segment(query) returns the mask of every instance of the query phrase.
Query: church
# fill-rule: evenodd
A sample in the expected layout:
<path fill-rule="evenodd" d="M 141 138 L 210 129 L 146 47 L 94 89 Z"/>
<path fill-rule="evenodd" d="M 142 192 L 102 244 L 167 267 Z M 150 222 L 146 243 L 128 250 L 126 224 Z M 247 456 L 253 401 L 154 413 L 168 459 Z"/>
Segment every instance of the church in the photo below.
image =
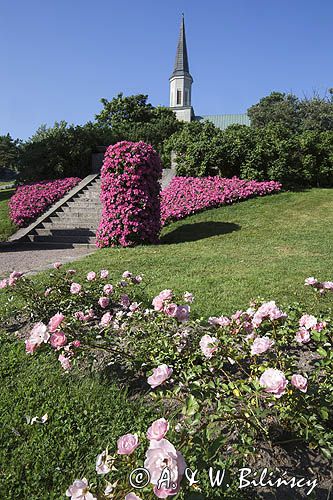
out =
<path fill-rule="evenodd" d="M 210 115 L 196 116 L 192 104 L 192 89 L 193 79 L 190 73 L 187 49 L 185 27 L 184 15 L 182 15 L 181 25 L 173 73 L 170 78 L 170 102 L 169 106 L 175 113 L 178 120 L 188 122 L 195 120 L 198 121 L 209 121 L 222 130 L 233 124 L 250 125 L 250 121 L 247 114 L 232 114 Z"/>

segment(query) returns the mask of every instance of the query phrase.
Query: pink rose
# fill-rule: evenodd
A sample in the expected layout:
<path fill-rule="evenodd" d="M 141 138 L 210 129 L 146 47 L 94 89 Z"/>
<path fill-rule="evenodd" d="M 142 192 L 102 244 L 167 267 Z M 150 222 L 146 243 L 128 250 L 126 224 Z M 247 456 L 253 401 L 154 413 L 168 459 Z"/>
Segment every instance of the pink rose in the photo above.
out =
<path fill-rule="evenodd" d="M 306 343 L 310 342 L 311 338 L 310 333 L 304 328 L 302 328 L 298 331 L 297 332 L 295 338 L 298 343 Z"/>
<path fill-rule="evenodd" d="M 71 498 L 73 500 L 96 500 L 96 499 L 89 491 L 89 487 L 88 482 L 86 478 L 81 479 L 83 480 L 75 480 L 72 485 L 68 488 L 66 492 L 66 496 Z"/>
<path fill-rule="evenodd" d="M 38 348 L 39 344 L 31 342 L 32 341 L 26 340 L 25 343 L 26 353 L 33 354 L 37 348 Z"/>
<path fill-rule="evenodd" d="M 66 317 L 61 313 L 56 313 L 50 320 L 48 326 L 49 332 L 51 332 L 51 333 L 55 332 L 64 319 Z"/>
<path fill-rule="evenodd" d="M 7 287 L 8 286 L 8 282 L 7 279 L 4 279 L 0 281 L 0 289 L 3 289 Z"/>
<path fill-rule="evenodd" d="M 60 354 L 58 358 L 59 362 L 60 361 L 62 368 L 66 371 L 70 370 L 72 368 L 72 364 L 71 363 L 70 358 L 64 355 Z"/>
<path fill-rule="evenodd" d="M 23 273 L 15 271 L 13 271 L 10 275 L 8 281 L 8 285 L 10 286 L 14 286 L 17 281 L 23 274 Z"/>
<path fill-rule="evenodd" d="M 30 343 L 39 345 L 43 343 L 47 343 L 50 337 L 50 335 L 47 330 L 47 326 L 41 322 L 37 323 L 36 323 L 31 331 L 30 336 L 28 340 Z"/>
<path fill-rule="evenodd" d="M 109 274 L 108 270 L 101 270 L 100 272 L 100 276 L 102 279 L 106 279 L 109 275 Z"/>
<path fill-rule="evenodd" d="M 273 346 L 275 342 L 269 338 L 267 337 L 259 337 L 254 339 L 254 341 L 251 348 L 251 355 L 255 355 L 260 354 L 265 352 Z"/>
<path fill-rule="evenodd" d="M 325 321 L 323 322 L 321 322 L 317 323 L 317 324 L 314 328 L 314 330 L 319 331 L 317 332 L 321 332 L 324 328 L 326 328 L 327 325 Z"/>
<path fill-rule="evenodd" d="M 206 358 L 211 358 L 218 348 L 218 343 L 219 343 L 218 339 L 209 335 L 204 335 L 201 339 L 199 344 L 202 352 Z"/>
<path fill-rule="evenodd" d="M 305 393 L 307 392 L 307 388 L 308 382 L 307 378 L 306 378 L 299 374 L 293 374 L 291 380 L 291 384 L 295 387 L 301 391 Z"/>
<path fill-rule="evenodd" d="M 62 347 L 67 344 L 67 339 L 64 333 L 65 332 L 56 332 L 52 334 L 50 338 L 50 343 L 53 348 L 58 348 Z"/>
<path fill-rule="evenodd" d="M 153 375 L 149 376 L 147 380 L 148 384 L 153 388 L 155 388 L 160 385 L 164 383 L 172 374 L 173 373 L 173 369 L 169 367 L 165 364 L 163 364 L 152 370 L 153 371 Z"/>
<path fill-rule="evenodd" d="M 312 329 L 316 326 L 317 322 L 317 318 L 312 315 L 310 315 L 306 314 L 302 316 L 299 321 L 299 325 L 302 327 L 304 327 L 307 329 Z"/>
<path fill-rule="evenodd" d="M 317 284 L 318 282 L 318 280 L 313 277 L 310 277 L 305 280 L 305 285 L 313 286 Z"/>
<path fill-rule="evenodd" d="M 110 458 L 106 450 L 105 449 L 102 453 L 97 456 L 96 463 L 96 470 L 97 474 L 102 475 L 107 474 L 111 471 L 110 462 L 111 456 Z"/>
<path fill-rule="evenodd" d="M 124 294 L 122 296 L 121 294 L 120 302 L 122 306 L 126 308 L 129 307 L 130 303 L 130 300 L 128 295 Z"/>
<path fill-rule="evenodd" d="M 128 271 L 125 271 L 122 275 L 123 278 L 130 278 L 132 277 L 132 273 Z"/>
<path fill-rule="evenodd" d="M 331 281 L 326 281 L 322 283 L 323 288 L 326 290 L 333 290 L 333 282 Z"/>
<path fill-rule="evenodd" d="M 117 453 L 121 455 L 128 455 L 132 454 L 137 447 L 138 447 L 139 443 L 137 434 L 128 434 L 121 436 L 117 441 L 117 449 L 118 447 Z"/>
<path fill-rule="evenodd" d="M 164 308 L 164 313 L 168 315 L 168 316 L 175 317 L 177 316 L 177 310 L 178 308 L 177 304 L 173 303 L 169 304 L 167 304 Z"/>
<path fill-rule="evenodd" d="M 107 295 L 109 295 L 113 293 L 113 286 L 110 284 L 106 284 L 103 288 L 103 292 Z"/>
<path fill-rule="evenodd" d="M 55 262 L 53 265 L 53 266 L 55 269 L 59 269 L 62 265 L 62 263 L 60 262 Z"/>
<path fill-rule="evenodd" d="M 101 326 L 106 327 L 111 323 L 112 319 L 112 315 L 109 311 L 102 316 L 100 324 Z"/>
<path fill-rule="evenodd" d="M 142 276 L 138 275 L 134 277 L 133 276 L 132 280 L 134 284 L 138 284 L 142 282 L 143 279 Z"/>
<path fill-rule="evenodd" d="M 152 423 L 147 432 L 147 437 L 149 440 L 153 440 L 153 439 L 158 441 L 162 439 L 163 439 L 169 428 L 169 424 L 167 420 L 163 418 L 160 418 Z"/>
<path fill-rule="evenodd" d="M 166 498 L 170 495 L 175 495 L 179 490 L 180 483 L 186 468 L 186 464 L 181 453 L 177 451 L 169 441 L 165 439 L 158 440 L 151 440 L 149 447 L 146 453 L 146 458 L 143 466 L 150 472 L 150 482 L 155 485 L 154 494 L 160 498 Z M 165 490 L 165 488 L 157 489 L 157 485 L 163 470 L 167 466 L 170 471 L 171 484 L 177 485 L 174 489 Z"/>
<path fill-rule="evenodd" d="M 77 340 L 74 340 L 72 343 L 73 346 L 77 348 L 79 348 L 81 345 L 81 341 Z"/>
<path fill-rule="evenodd" d="M 208 322 L 209 323 L 214 326 L 220 326 L 222 327 L 229 326 L 231 322 L 229 318 L 227 317 L 222 316 L 220 317 L 209 317 Z"/>
<path fill-rule="evenodd" d="M 178 321 L 183 322 L 188 321 L 189 317 L 190 310 L 190 306 L 186 305 L 184 306 L 178 306 L 176 312 L 176 317 Z"/>
<path fill-rule="evenodd" d="M 173 295 L 173 291 L 171 289 L 168 289 L 164 290 L 159 293 L 159 297 L 164 301 L 168 301 L 172 299 Z"/>
<path fill-rule="evenodd" d="M 99 304 L 101 308 L 106 309 L 104 308 L 108 307 L 109 303 L 110 303 L 110 299 L 107 297 L 102 297 L 98 300 L 98 304 Z"/>
<path fill-rule="evenodd" d="M 273 321 L 280 319 L 284 319 L 288 316 L 280 310 L 276 305 L 275 301 L 271 301 L 262 304 L 257 311 L 253 316 L 252 321 L 253 326 L 256 328 L 261 324 L 264 319 L 269 319 Z"/>
<path fill-rule="evenodd" d="M 152 304 L 154 307 L 155 311 L 162 311 L 164 306 L 164 302 L 162 298 L 159 296 L 157 296 L 153 299 Z"/>
<path fill-rule="evenodd" d="M 141 498 L 137 496 L 134 492 L 132 492 L 130 493 L 125 496 L 125 500 L 141 500 Z"/>
<path fill-rule="evenodd" d="M 132 312 L 134 312 L 138 310 L 140 305 L 141 304 L 136 303 L 138 302 L 134 302 L 129 306 L 129 310 Z"/>
<path fill-rule="evenodd" d="M 70 289 L 70 293 L 73 294 L 79 294 L 82 288 L 82 286 L 80 284 L 76 283 L 72 283 Z"/>
<path fill-rule="evenodd" d="M 87 274 L 87 279 L 88 281 L 92 281 L 96 279 L 96 273 L 92 271 Z"/>
<path fill-rule="evenodd" d="M 184 301 L 188 303 L 193 303 L 194 299 L 194 295 L 193 294 L 189 292 L 185 292 L 184 295 Z"/>
<path fill-rule="evenodd" d="M 262 387 L 264 387 L 266 392 L 274 394 L 276 398 L 280 398 L 285 392 L 285 389 L 288 383 L 285 377 L 284 373 L 279 370 L 271 368 L 267 368 L 263 373 L 260 378 L 259 382 Z"/>

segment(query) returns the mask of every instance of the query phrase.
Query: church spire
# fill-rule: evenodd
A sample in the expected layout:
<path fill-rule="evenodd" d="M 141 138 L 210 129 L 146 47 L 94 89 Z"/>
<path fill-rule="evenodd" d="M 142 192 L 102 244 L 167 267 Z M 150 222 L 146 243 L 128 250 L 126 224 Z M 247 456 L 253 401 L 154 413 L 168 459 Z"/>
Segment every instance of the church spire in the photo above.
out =
<path fill-rule="evenodd" d="M 186 40 L 185 27 L 184 14 L 182 14 L 181 24 L 175 61 L 174 70 L 170 78 L 177 76 L 186 76 L 190 75 L 189 71 L 189 67 L 187 49 Z"/>
<path fill-rule="evenodd" d="M 169 80 L 170 84 L 170 107 L 175 112 L 177 119 L 190 122 L 194 114 L 191 104 L 191 88 L 193 81 L 191 74 L 190 76 L 186 41 L 184 15 L 183 13 L 182 17 L 178 42 L 175 64 L 173 72 Z"/>

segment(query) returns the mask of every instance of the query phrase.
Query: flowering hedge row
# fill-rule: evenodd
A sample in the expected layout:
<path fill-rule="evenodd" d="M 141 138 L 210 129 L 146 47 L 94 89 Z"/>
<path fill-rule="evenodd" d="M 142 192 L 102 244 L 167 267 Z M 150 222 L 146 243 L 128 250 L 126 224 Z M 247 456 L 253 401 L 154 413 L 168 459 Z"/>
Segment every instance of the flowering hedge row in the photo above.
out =
<path fill-rule="evenodd" d="M 66 494 L 69 498 L 140 500 L 144 498 L 168 498 L 177 494 L 185 500 L 198 490 L 204 498 L 215 498 L 201 476 L 208 467 L 231 469 L 251 461 L 259 464 L 261 444 L 277 446 L 286 439 L 302 447 L 307 445 L 328 460 L 332 457 L 333 394 L 331 390 L 333 369 L 331 304 L 333 282 L 307 278 L 304 285 L 317 292 L 318 300 L 328 300 L 328 309 L 317 317 L 298 304 L 287 306 L 282 309 L 274 302 L 253 301 L 248 309 L 236 311 L 233 315 L 191 320 L 191 309 L 195 299 L 189 291 L 178 297 L 172 290 L 163 290 L 148 304 L 140 289 L 144 277 L 125 271 L 119 281 L 112 279 L 107 270 L 91 271 L 81 280 L 72 269 L 63 271 L 60 263 L 54 263 L 55 269 L 42 292 L 33 281 L 15 272 L 0 285 L 11 299 L 17 295 L 24 300 L 26 314 L 33 322 L 25 339 L 26 355 L 33 356 L 53 351 L 66 373 L 84 358 L 94 365 L 98 349 L 106 356 L 100 366 L 121 366 L 128 379 L 140 381 L 136 387 L 142 387 L 141 404 L 149 404 L 149 396 L 158 412 L 158 420 L 146 422 L 145 431 L 132 427 L 115 441 L 96 450 L 97 459 L 86 478 L 76 479 L 81 471 L 73 471 Z M 129 473 L 143 464 L 146 470 L 146 481 L 135 491 L 129 481 Z M 305 495 L 310 495 L 317 483 L 312 472 L 308 482 L 302 486 Z M 188 480 L 194 470 L 199 470 L 196 486 Z M 241 498 L 232 495 L 225 484 L 226 498 Z M 170 475 L 164 476 L 166 466 Z M 97 479 L 95 473 L 105 479 Z"/>
<path fill-rule="evenodd" d="M 282 186 L 279 182 L 271 181 L 264 182 L 241 180 L 236 177 L 230 178 L 223 178 L 217 176 L 204 178 L 194 177 L 177 177 L 173 178 L 169 186 L 162 191 L 161 196 L 161 213 L 162 225 L 181 219 L 187 216 L 203 210 L 247 199 L 256 196 L 262 196 L 280 191 Z"/>
<path fill-rule="evenodd" d="M 48 181 L 42 181 L 30 184 L 20 186 L 17 188 L 15 193 L 11 198 L 9 203 L 10 215 L 11 220 L 19 227 L 24 227 L 37 218 L 49 208 L 54 203 L 61 199 L 65 194 L 79 183 L 82 179 L 75 177 L 70 178 L 60 179 Z"/>
<path fill-rule="evenodd" d="M 108 147 L 105 155 L 101 175 L 101 186 L 102 218 L 97 233 L 97 246 L 104 247 L 117 245 L 128 246 L 138 243 L 157 243 L 161 226 L 160 217 L 160 186 L 159 182 L 162 172 L 162 166 L 158 155 L 151 146 L 142 142 L 135 143 L 124 141 Z"/>

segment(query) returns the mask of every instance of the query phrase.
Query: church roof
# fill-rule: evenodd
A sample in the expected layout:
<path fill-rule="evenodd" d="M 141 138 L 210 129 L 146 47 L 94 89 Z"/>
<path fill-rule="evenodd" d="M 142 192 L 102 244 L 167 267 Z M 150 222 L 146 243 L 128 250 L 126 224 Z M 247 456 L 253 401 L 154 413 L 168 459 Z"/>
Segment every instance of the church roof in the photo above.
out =
<path fill-rule="evenodd" d="M 185 29 L 184 14 L 182 17 L 179 36 L 177 49 L 175 63 L 173 72 L 170 78 L 177 76 L 190 76 L 189 69 L 188 55 L 187 51 L 186 38 Z"/>
<path fill-rule="evenodd" d="M 203 121 L 208 121 L 212 123 L 217 127 L 223 130 L 229 126 L 235 124 L 246 125 L 250 126 L 250 120 L 247 114 L 225 114 L 223 115 L 210 115 L 196 116 L 194 120 Z"/>

